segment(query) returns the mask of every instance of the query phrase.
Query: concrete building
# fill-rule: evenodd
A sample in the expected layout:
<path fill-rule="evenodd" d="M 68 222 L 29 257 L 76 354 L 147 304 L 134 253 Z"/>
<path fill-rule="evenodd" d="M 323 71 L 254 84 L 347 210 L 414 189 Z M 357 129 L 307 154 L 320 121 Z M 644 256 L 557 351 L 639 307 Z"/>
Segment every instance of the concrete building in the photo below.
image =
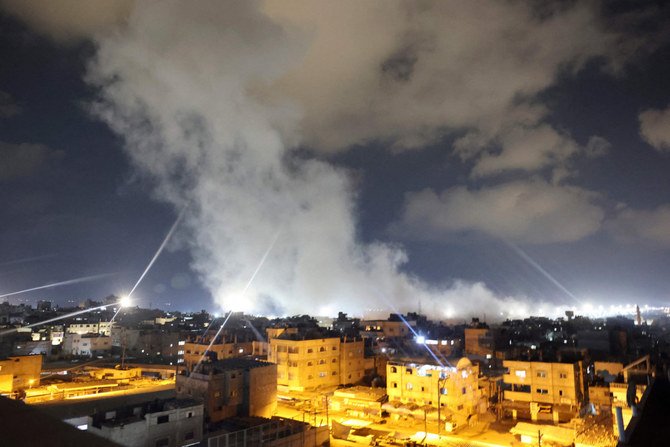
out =
<path fill-rule="evenodd" d="M 573 363 L 559 363 L 512 361 L 504 360 L 502 366 L 508 370 L 503 377 L 504 400 L 503 405 L 504 412 L 514 418 L 524 418 L 534 420 L 552 420 L 556 422 L 569 420 L 578 413 L 586 401 L 585 374 L 581 361 Z"/>
<path fill-rule="evenodd" d="M 0 359 L 0 393 L 11 393 L 35 386 L 39 386 L 42 367 L 42 355 L 31 355 L 29 356 L 17 356 Z"/>
<path fill-rule="evenodd" d="M 69 333 L 65 335 L 63 346 L 63 353 L 76 356 L 86 356 L 103 355 L 109 353 L 112 346 L 111 337 L 94 334 L 85 334 Z"/>
<path fill-rule="evenodd" d="M 330 445 L 329 427 L 325 424 L 317 427 L 301 421 L 275 417 L 271 419 L 259 418 L 232 418 L 225 421 L 218 428 L 221 433 L 213 435 L 208 437 L 208 445 L 219 447 L 247 446 L 280 447 L 309 447 Z"/>
<path fill-rule="evenodd" d="M 183 363 L 190 371 L 201 360 L 207 351 L 212 355 L 216 355 L 216 359 L 221 360 L 229 358 L 248 356 L 254 354 L 254 342 L 251 341 L 238 343 L 236 342 L 209 344 L 210 340 L 200 338 L 190 341 L 185 341 L 184 345 L 180 347 L 179 351 L 183 351 L 179 358 L 183 358 Z"/>
<path fill-rule="evenodd" d="M 176 384 L 177 396 L 199 399 L 204 402 L 206 421 L 213 423 L 234 416 L 250 416 L 271 417 L 276 408 L 277 382 L 277 368 L 275 364 L 244 358 L 232 358 L 210 362 L 203 362 L 193 371 L 184 370 L 181 374 L 177 375 Z"/>
<path fill-rule="evenodd" d="M 495 350 L 494 335 L 492 331 L 487 327 L 469 327 L 464 329 L 465 347 L 465 354 L 470 355 L 486 357 L 487 356 L 493 356 Z"/>
<path fill-rule="evenodd" d="M 301 334 L 285 332 L 275 338 L 270 339 L 269 347 L 268 360 L 277 364 L 277 382 L 278 386 L 291 390 L 301 391 L 311 389 L 330 387 L 335 387 L 339 385 L 354 384 L 362 380 L 365 372 L 364 340 L 336 336 L 318 331 L 313 332 Z"/>
<path fill-rule="evenodd" d="M 397 314 L 391 314 L 387 320 L 360 320 L 361 336 L 372 338 L 411 338 L 415 333 L 411 330 L 415 325 L 415 321 L 410 321 Z"/>
<path fill-rule="evenodd" d="M 427 364 L 403 363 L 390 362 L 387 366 L 387 393 L 391 406 L 399 403 L 421 407 L 431 414 L 433 418 L 448 422 L 452 427 L 465 424 L 475 415 L 486 411 L 487 404 L 479 388 L 478 380 L 479 374 L 479 369 L 477 365 L 473 365 L 467 358 L 461 358 L 455 366 L 439 366 Z"/>
<path fill-rule="evenodd" d="M 70 324 L 67 328 L 66 332 L 72 334 L 85 334 L 92 333 L 99 334 L 107 336 L 111 335 L 114 322 L 104 322 L 92 323 L 82 323 Z"/>
<path fill-rule="evenodd" d="M 87 431 L 127 447 L 175 447 L 195 444 L 202 440 L 203 430 L 203 404 L 190 399 L 172 399 L 163 401 L 156 401 L 122 408 L 117 410 L 101 412 L 89 417 Z"/>

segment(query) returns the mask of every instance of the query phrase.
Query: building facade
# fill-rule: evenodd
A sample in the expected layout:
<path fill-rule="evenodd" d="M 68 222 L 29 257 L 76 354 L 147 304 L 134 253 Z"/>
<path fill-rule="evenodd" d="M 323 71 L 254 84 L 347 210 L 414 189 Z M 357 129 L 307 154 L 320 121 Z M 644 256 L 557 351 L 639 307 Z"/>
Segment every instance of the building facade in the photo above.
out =
<path fill-rule="evenodd" d="M 324 334 L 305 335 L 292 333 L 285 333 L 276 338 L 270 339 L 269 345 L 268 360 L 277 365 L 277 385 L 298 391 L 357 383 L 362 379 L 365 373 L 364 343 L 360 339 L 333 337 L 322 338 Z"/>
<path fill-rule="evenodd" d="M 507 415 L 534 420 L 544 420 L 563 421 L 568 420 L 578 413 L 585 402 L 586 397 L 584 368 L 581 361 L 573 363 L 560 363 L 512 361 L 504 360 L 503 365 L 507 372 L 503 377 L 503 407 Z"/>
<path fill-rule="evenodd" d="M 176 447 L 199 443 L 202 439 L 203 433 L 203 404 L 192 400 L 173 399 L 165 401 L 156 401 L 135 406 L 126 407 L 118 410 L 102 412 L 89 417 L 87 431 L 125 446 L 132 447 Z"/>
<path fill-rule="evenodd" d="M 461 358 L 455 366 L 441 366 L 425 364 L 391 362 L 387 364 L 387 393 L 390 404 L 397 404 L 414 405 L 425 409 L 442 421 L 450 421 L 461 426 L 468 421 L 475 415 L 486 411 L 486 400 L 482 398 L 482 394 L 479 388 L 479 369 L 477 365 L 473 365 L 467 358 Z"/>
<path fill-rule="evenodd" d="M 30 355 L 28 356 L 16 356 L 0 359 L 0 393 L 10 393 L 35 386 L 39 386 L 42 367 L 42 355 Z"/>
<path fill-rule="evenodd" d="M 199 399 L 204 402 L 206 422 L 216 422 L 234 416 L 250 416 L 271 417 L 276 408 L 277 382 L 277 365 L 270 363 L 244 358 L 232 358 L 213 362 L 203 362 L 193 371 L 184 370 L 181 374 L 177 375 L 176 384 L 177 396 Z"/>

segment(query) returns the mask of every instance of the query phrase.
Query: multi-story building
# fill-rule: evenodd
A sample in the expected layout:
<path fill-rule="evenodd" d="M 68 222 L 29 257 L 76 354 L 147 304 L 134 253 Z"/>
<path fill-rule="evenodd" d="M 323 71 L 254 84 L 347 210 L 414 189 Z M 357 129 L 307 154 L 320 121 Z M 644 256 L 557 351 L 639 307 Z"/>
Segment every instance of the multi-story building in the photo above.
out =
<path fill-rule="evenodd" d="M 0 393 L 11 393 L 22 389 L 26 389 L 40 384 L 40 376 L 42 368 L 42 355 L 30 355 L 28 356 L 17 356 L 0 359 Z"/>
<path fill-rule="evenodd" d="M 285 387 L 291 390 L 302 390 L 336 386 L 356 383 L 363 378 L 365 371 L 364 344 L 361 339 L 347 338 L 342 338 L 338 335 L 319 331 L 296 333 L 285 332 L 276 338 L 270 339 L 270 347 L 267 360 L 277 364 L 277 384 L 281 387 Z"/>
<path fill-rule="evenodd" d="M 217 360 L 221 360 L 229 358 L 248 356 L 254 354 L 254 342 L 250 341 L 237 343 L 238 342 L 218 343 L 211 344 L 207 339 L 198 338 L 192 341 L 185 341 L 184 345 L 180 347 L 179 351 L 184 351 L 180 354 L 183 359 L 183 364 L 190 370 L 207 355 L 212 356 Z"/>
<path fill-rule="evenodd" d="M 156 446 L 173 447 L 196 444 L 202 440 L 203 430 L 203 404 L 190 399 L 173 399 L 164 401 L 154 401 L 111 411 L 103 411 L 88 418 L 87 431 L 125 446 L 134 447 L 152 447 Z"/>
<path fill-rule="evenodd" d="M 198 365 L 193 371 L 183 370 L 181 374 L 177 375 L 176 388 L 178 397 L 187 397 L 199 399 L 204 402 L 206 421 L 212 423 L 234 416 L 250 416 L 271 417 L 276 408 L 277 380 L 277 365 L 270 363 L 244 358 L 231 358 L 212 362 L 206 361 Z"/>
<path fill-rule="evenodd" d="M 573 363 L 560 363 L 513 361 L 504 360 L 502 366 L 508 370 L 503 377 L 504 400 L 503 405 L 505 412 L 515 418 L 525 418 L 535 420 L 544 420 L 563 421 L 568 420 L 577 414 L 585 402 L 585 373 L 581 361 Z"/>
<path fill-rule="evenodd" d="M 84 356 L 103 355 L 109 353 L 111 350 L 112 344 L 111 337 L 97 334 L 87 334 L 67 333 L 64 339 L 63 346 L 63 353 L 76 356 Z"/>
<path fill-rule="evenodd" d="M 493 332 L 487 327 L 469 327 L 464 329 L 465 347 L 465 355 L 484 356 L 493 356 L 495 350 L 494 337 Z"/>
<path fill-rule="evenodd" d="M 361 334 L 363 337 L 378 338 L 411 338 L 414 334 L 412 328 L 415 322 L 414 321 L 410 321 L 397 314 L 391 314 L 387 320 L 364 320 L 360 321 Z"/>
<path fill-rule="evenodd" d="M 70 324 L 67 328 L 67 333 L 74 334 L 85 334 L 92 333 L 99 334 L 107 336 L 111 335 L 114 322 L 108 322 L 86 323 L 82 323 Z"/>
<path fill-rule="evenodd" d="M 479 369 L 477 365 L 473 365 L 467 358 L 462 358 L 453 366 L 442 366 L 423 364 L 390 362 L 387 366 L 387 395 L 391 404 L 398 403 L 413 405 L 426 408 L 432 408 L 431 413 L 438 413 L 439 421 L 446 421 L 452 425 L 462 425 L 471 419 L 475 415 L 486 411 L 486 400 L 479 389 Z"/>

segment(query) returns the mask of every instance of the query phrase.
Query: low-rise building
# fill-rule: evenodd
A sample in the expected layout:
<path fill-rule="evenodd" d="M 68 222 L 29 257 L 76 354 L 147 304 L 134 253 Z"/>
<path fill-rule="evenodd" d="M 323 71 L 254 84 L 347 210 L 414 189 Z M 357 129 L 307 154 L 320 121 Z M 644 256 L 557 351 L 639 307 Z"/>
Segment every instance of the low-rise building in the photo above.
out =
<path fill-rule="evenodd" d="M 270 363 L 244 358 L 231 358 L 212 362 L 206 361 L 201 363 L 192 371 L 185 370 L 176 377 L 176 388 L 178 397 L 188 397 L 202 400 L 204 404 L 206 421 L 213 423 L 232 416 L 250 416 L 271 417 L 276 408 L 277 382 L 277 365 Z"/>
<path fill-rule="evenodd" d="M 473 365 L 467 358 L 462 358 L 453 366 L 441 366 L 426 364 L 405 363 L 389 362 L 387 366 L 387 392 L 390 404 L 387 408 L 401 404 L 422 408 L 440 421 L 447 421 L 452 426 L 465 424 L 475 415 L 486 411 L 487 405 L 480 390 L 478 381 L 479 369 L 477 365 Z"/>
<path fill-rule="evenodd" d="M 117 410 L 101 412 L 89 417 L 87 431 L 122 445 L 130 447 L 174 447 L 194 444 L 202 441 L 203 429 L 203 404 L 190 399 L 173 399 L 162 401 L 155 401 L 139 405 L 125 407 Z"/>
<path fill-rule="evenodd" d="M 40 385 L 40 376 L 42 368 L 42 355 L 30 355 L 28 356 L 16 356 L 0 359 L 0 393 L 12 393 L 20 390 Z"/>
<path fill-rule="evenodd" d="M 88 356 L 103 355 L 109 353 L 112 346 L 111 337 L 93 333 L 85 334 L 69 333 L 65 335 L 63 346 L 63 353 L 76 356 Z"/>
<path fill-rule="evenodd" d="M 341 385 L 354 384 L 362 380 L 365 374 L 364 340 L 346 337 L 342 338 L 336 334 L 317 331 L 303 333 L 293 333 L 285 332 L 275 338 L 270 338 L 268 360 L 277 364 L 277 384 L 290 390 L 300 391 L 319 388 L 334 387 Z"/>
<path fill-rule="evenodd" d="M 82 323 L 70 324 L 67 328 L 67 333 L 74 334 L 83 334 L 94 333 L 103 335 L 110 336 L 115 322 L 108 322 Z"/>
<path fill-rule="evenodd" d="M 507 372 L 503 377 L 503 407 L 506 413 L 514 418 L 524 418 L 534 420 L 545 420 L 562 421 L 569 420 L 578 413 L 586 401 L 585 380 L 585 373 L 581 361 L 573 363 L 560 363 L 513 361 L 504 360 L 503 365 Z"/>

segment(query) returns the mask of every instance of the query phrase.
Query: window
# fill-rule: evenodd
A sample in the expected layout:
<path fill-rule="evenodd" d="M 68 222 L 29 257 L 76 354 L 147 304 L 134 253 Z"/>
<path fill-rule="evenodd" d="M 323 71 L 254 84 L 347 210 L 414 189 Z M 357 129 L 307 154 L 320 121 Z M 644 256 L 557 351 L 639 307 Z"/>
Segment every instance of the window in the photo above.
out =
<path fill-rule="evenodd" d="M 308 354 L 313 353 L 313 349 L 312 348 L 308 348 L 307 351 Z"/>
<path fill-rule="evenodd" d="M 413 388 L 413 387 L 412 383 L 407 383 L 406 387 L 408 391 L 409 390 L 412 390 Z"/>
<path fill-rule="evenodd" d="M 169 422 L 169 415 L 164 415 L 162 416 L 158 416 L 157 420 L 157 424 L 161 424 Z"/>
<path fill-rule="evenodd" d="M 326 350 L 326 348 L 322 346 L 323 347 L 320 347 L 319 351 L 321 352 L 325 352 Z"/>
<path fill-rule="evenodd" d="M 463 406 L 464 407 L 462 404 L 457 406 L 457 410 L 463 410 Z"/>
<path fill-rule="evenodd" d="M 466 394 L 466 387 L 462 387 L 462 394 Z"/>
<path fill-rule="evenodd" d="M 411 376 L 412 372 L 412 369 L 410 368 L 406 368 L 406 374 L 410 374 Z"/>
<path fill-rule="evenodd" d="M 318 364 L 324 364 L 327 362 L 323 359 L 319 360 Z"/>
<path fill-rule="evenodd" d="M 391 372 L 393 373 L 397 373 L 397 369 L 394 365 L 392 368 L 391 366 Z"/>
<path fill-rule="evenodd" d="M 567 373 L 560 373 L 559 375 L 560 379 L 566 379 L 567 377 Z"/>
<path fill-rule="evenodd" d="M 423 392 L 425 391 L 425 387 L 422 386 L 421 389 L 422 393 Z"/>
<path fill-rule="evenodd" d="M 337 346 L 333 346 L 332 349 L 334 351 L 338 350 L 337 349 Z"/>
<path fill-rule="evenodd" d="M 297 347 L 289 347 L 288 349 L 288 353 L 291 354 L 298 354 L 299 352 L 299 348 Z"/>
<path fill-rule="evenodd" d="M 538 378 L 546 378 L 547 374 L 546 375 L 546 371 L 540 370 L 538 370 L 536 374 Z"/>
<path fill-rule="evenodd" d="M 393 388 L 398 388 L 398 384 L 395 382 L 393 382 L 392 385 Z"/>
<path fill-rule="evenodd" d="M 517 377 L 524 378 L 526 377 L 526 371 L 524 370 L 515 370 L 515 374 Z"/>
<path fill-rule="evenodd" d="M 336 357 L 335 359 L 334 357 L 332 360 L 332 363 L 336 363 L 337 361 Z"/>
<path fill-rule="evenodd" d="M 188 412 L 187 414 L 187 418 L 192 418 L 193 416 L 193 412 Z"/>
<path fill-rule="evenodd" d="M 332 375 L 334 376 L 338 374 L 337 373 L 336 371 L 332 371 Z"/>
<path fill-rule="evenodd" d="M 540 394 L 544 395 L 548 394 L 548 390 L 547 389 L 543 389 L 540 388 L 536 389 L 536 391 L 539 395 Z"/>
<path fill-rule="evenodd" d="M 313 378 L 313 376 L 312 375 L 308 375 L 308 380 L 312 380 Z"/>
<path fill-rule="evenodd" d="M 319 377 L 323 377 L 322 378 L 327 376 L 327 373 L 325 372 L 319 372 Z"/>
<path fill-rule="evenodd" d="M 287 352 L 287 347 L 285 346 L 278 346 L 277 348 L 277 352 L 278 352 L 282 353 Z"/>
<path fill-rule="evenodd" d="M 307 366 L 313 366 L 313 362 L 312 361 L 308 361 L 307 364 Z"/>
<path fill-rule="evenodd" d="M 559 396 L 563 396 L 563 390 L 559 390 Z"/>

